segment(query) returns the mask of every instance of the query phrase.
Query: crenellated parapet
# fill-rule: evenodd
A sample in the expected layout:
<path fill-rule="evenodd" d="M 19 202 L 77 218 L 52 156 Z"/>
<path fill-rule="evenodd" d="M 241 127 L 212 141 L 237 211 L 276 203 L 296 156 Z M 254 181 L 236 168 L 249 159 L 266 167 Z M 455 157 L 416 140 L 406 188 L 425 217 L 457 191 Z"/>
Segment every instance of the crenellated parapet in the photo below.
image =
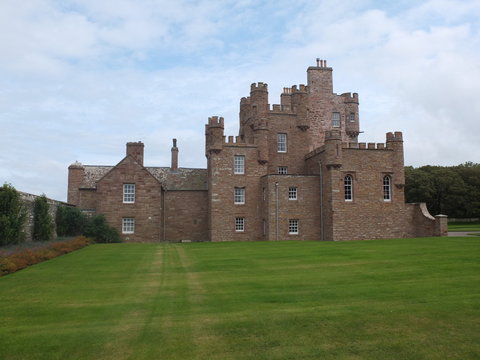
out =
<path fill-rule="evenodd" d="M 206 157 L 212 152 L 216 153 L 221 152 L 224 141 L 225 136 L 224 135 L 224 117 L 213 116 L 208 118 L 208 122 L 205 126 L 206 144 Z"/>
<path fill-rule="evenodd" d="M 343 99 L 344 103 L 353 103 L 358 105 L 359 103 L 359 98 L 358 93 L 354 93 L 348 92 L 347 93 L 343 93 L 340 95 Z"/>

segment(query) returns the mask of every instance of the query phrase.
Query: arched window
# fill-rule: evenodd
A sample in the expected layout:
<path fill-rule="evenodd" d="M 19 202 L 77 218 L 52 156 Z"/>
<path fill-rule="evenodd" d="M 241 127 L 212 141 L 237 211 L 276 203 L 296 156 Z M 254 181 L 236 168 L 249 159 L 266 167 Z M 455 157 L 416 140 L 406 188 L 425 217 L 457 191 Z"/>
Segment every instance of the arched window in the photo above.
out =
<path fill-rule="evenodd" d="M 383 177 L 383 197 L 384 201 L 391 201 L 392 196 L 391 187 L 391 177 L 388 175 L 387 175 Z"/>
<path fill-rule="evenodd" d="M 344 187 L 345 201 L 353 201 L 353 179 L 351 175 L 346 175 L 344 178 Z"/>

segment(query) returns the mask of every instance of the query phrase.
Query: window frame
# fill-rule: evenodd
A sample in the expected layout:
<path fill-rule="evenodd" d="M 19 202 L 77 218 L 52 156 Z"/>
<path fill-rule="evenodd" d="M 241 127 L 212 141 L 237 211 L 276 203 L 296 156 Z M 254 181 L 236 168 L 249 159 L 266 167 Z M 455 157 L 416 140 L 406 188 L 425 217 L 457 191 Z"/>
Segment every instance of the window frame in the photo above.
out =
<path fill-rule="evenodd" d="M 136 193 L 136 188 L 135 183 L 124 183 L 123 186 L 123 203 L 126 204 L 131 204 L 135 203 Z"/>
<path fill-rule="evenodd" d="M 299 219 L 289 219 L 288 228 L 288 234 L 291 235 L 298 235 L 299 233 Z"/>
<path fill-rule="evenodd" d="M 134 234 L 135 232 L 135 218 L 129 217 L 125 218 L 122 218 L 122 234 Z"/>
<path fill-rule="evenodd" d="M 294 186 L 290 186 L 288 189 L 288 200 L 292 200 L 293 201 L 298 200 L 298 188 Z"/>
<path fill-rule="evenodd" d="M 237 205 L 241 205 L 245 204 L 246 196 L 246 194 L 245 187 L 235 187 L 234 190 L 234 204 Z"/>
<path fill-rule="evenodd" d="M 351 122 L 351 123 L 356 121 L 356 116 L 355 112 L 350 112 L 349 117 L 349 122 Z"/>
<path fill-rule="evenodd" d="M 341 128 L 341 116 L 340 112 L 332 112 L 332 128 Z M 337 120 L 337 116 L 338 114 L 338 118 Z"/>
<path fill-rule="evenodd" d="M 350 174 L 346 174 L 344 177 L 343 181 L 344 191 L 344 198 L 345 202 L 353 202 L 353 198 L 354 194 L 353 189 L 353 176 Z"/>
<path fill-rule="evenodd" d="M 288 167 L 286 166 L 278 166 L 277 170 L 277 174 L 282 175 L 287 175 L 288 173 Z"/>
<path fill-rule="evenodd" d="M 391 202 L 392 200 L 392 177 L 389 175 L 384 175 L 382 180 L 383 190 L 383 201 L 386 202 Z"/>
<path fill-rule="evenodd" d="M 234 155 L 234 174 L 239 174 L 237 175 L 245 174 L 245 155 Z"/>
<path fill-rule="evenodd" d="M 287 153 L 288 148 L 287 144 L 287 140 L 288 138 L 286 133 L 277 133 L 277 152 L 280 153 Z"/>
<path fill-rule="evenodd" d="M 240 232 L 245 232 L 245 217 L 235 217 L 235 232 L 239 233 Z"/>

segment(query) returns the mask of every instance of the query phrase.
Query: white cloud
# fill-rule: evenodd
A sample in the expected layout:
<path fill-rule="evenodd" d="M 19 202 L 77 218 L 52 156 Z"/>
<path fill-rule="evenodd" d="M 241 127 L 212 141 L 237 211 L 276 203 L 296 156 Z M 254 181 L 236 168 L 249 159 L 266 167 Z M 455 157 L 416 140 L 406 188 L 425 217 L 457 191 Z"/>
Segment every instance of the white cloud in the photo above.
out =
<path fill-rule="evenodd" d="M 469 160 L 478 162 L 479 143 L 475 137 L 480 130 L 480 103 L 476 100 L 480 78 L 479 1 L 402 1 L 391 4 L 366 0 L 339 2 L 331 0 L 316 2 L 305 0 L 228 1 L 90 0 L 24 0 L 20 2 L 8 0 L 0 2 L 0 180 L 8 181 L 21 190 L 66 199 L 67 166 L 76 160 L 94 164 L 114 164 L 123 157 L 127 141 L 145 141 L 147 165 L 169 166 L 171 138 L 178 137 L 181 166 L 205 167 L 203 128 L 208 116 L 225 116 L 227 135 L 236 135 L 239 97 L 248 96 L 250 83 L 260 81 L 269 82 L 270 102 L 277 103 L 281 87 L 306 82 L 305 69 L 318 57 L 327 59 L 334 68 L 334 87 L 337 92 L 360 92 L 363 141 L 383 142 L 386 131 L 399 130 L 405 132 L 406 164 L 455 164 Z"/>

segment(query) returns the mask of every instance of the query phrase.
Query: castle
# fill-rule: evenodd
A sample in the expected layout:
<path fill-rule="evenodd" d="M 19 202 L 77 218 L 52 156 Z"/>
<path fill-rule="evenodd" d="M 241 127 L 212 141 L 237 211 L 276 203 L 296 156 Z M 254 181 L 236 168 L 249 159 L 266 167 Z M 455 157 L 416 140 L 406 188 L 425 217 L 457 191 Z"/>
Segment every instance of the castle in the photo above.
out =
<path fill-rule="evenodd" d="M 386 133 L 386 143 L 359 143 L 359 98 L 357 93 L 334 94 L 332 80 L 332 68 L 327 66 L 326 61 L 317 59 L 316 65 L 307 68 L 307 84 L 285 88 L 277 105 L 268 104 L 268 85 L 260 82 L 251 85 L 250 96 L 241 99 L 239 136 L 224 136 L 224 118 L 212 116 L 205 125 L 207 169 L 191 169 L 178 167 L 178 147 L 174 138 L 170 167 L 144 167 L 144 143 L 130 141 L 126 146 L 126 155 L 116 166 L 101 166 L 83 165 L 77 162 L 69 166 L 68 201 L 85 211 L 104 214 L 109 224 L 117 228 L 126 241 L 145 242 L 174 241 L 333 240 L 345 240 L 446 235 L 447 218 L 441 215 L 432 218 L 424 204 L 404 204 L 404 182 L 403 138 L 401 132 Z"/>

